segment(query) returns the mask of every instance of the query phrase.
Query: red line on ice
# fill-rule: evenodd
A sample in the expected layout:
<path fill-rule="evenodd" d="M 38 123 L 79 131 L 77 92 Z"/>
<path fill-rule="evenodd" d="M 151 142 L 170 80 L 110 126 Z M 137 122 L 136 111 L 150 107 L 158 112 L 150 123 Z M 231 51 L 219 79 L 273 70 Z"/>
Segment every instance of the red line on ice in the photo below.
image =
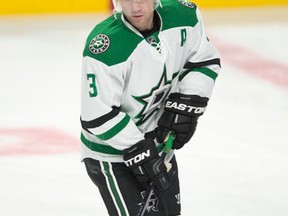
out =
<path fill-rule="evenodd" d="M 286 64 L 274 61 L 265 56 L 248 49 L 248 48 L 243 47 L 224 40 L 217 37 L 212 37 L 213 42 L 219 51 L 221 56 L 223 65 L 228 64 L 238 68 L 247 73 L 249 73 L 265 79 L 271 81 L 276 84 L 282 86 L 288 87 L 288 65 Z"/>
<path fill-rule="evenodd" d="M 59 130 L 51 128 L 0 128 L 0 156 L 16 155 L 39 154 L 48 154 L 67 153 L 79 151 L 79 140 L 76 138 Z"/>

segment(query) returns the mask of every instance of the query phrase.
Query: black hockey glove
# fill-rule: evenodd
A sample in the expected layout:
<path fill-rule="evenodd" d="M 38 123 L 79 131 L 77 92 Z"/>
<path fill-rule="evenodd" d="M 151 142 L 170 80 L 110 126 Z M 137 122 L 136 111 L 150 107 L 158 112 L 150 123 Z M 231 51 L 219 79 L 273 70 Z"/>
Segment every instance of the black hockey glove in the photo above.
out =
<path fill-rule="evenodd" d="M 148 183 L 152 181 L 158 189 L 159 191 L 163 191 L 169 188 L 171 184 L 171 178 L 164 163 L 163 158 L 160 157 L 157 151 L 155 143 L 152 139 L 145 139 L 147 140 L 142 140 L 137 143 L 129 148 L 124 150 L 124 161 L 127 166 L 132 170 L 139 182 L 143 184 Z"/>
<path fill-rule="evenodd" d="M 195 132 L 197 125 L 198 118 L 203 114 L 207 105 L 209 98 L 201 97 L 197 95 L 187 95 L 179 93 L 171 93 L 165 103 L 164 112 L 160 118 L 158 122 L 158 127 L 156 130 L 156 137 L 158 142 L 161 143 L 164 141 L 167 135 L 170 131 L 174 131 L 175 137 L 174 142 L 172 148 L 175 149 L 179 149 L 183 147 L 185 143 L 189 141 Z"/>

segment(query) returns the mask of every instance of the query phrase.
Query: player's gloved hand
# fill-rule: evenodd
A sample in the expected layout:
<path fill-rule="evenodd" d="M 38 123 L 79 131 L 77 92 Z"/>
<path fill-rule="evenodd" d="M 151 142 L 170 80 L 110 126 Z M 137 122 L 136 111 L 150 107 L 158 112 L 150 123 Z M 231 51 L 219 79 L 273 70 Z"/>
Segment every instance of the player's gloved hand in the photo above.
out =
<path fill-rule="evenodd" d="M 172 148 L 175 149 L 179 149 L 183 147 L 185 143 L 189 141 L 195 132 L 197 125 L 198 118 L 203 114 L 207 105 L 209 99 L 205 97 L 201 97 L 197 95 L 187 95 L 179 93 L 172 93 L 165 102 L 164 111 L 158 122 L 158 127 L 156 130 L 156 137 L 158 142 L 163 143 L 169 131 L 173 131 L 175 135 L 174 142 Z"/>
<path fill-rule="evenodd" d="M 159 156 L 154 141 L 151 139 L 146 139 L 140 141 L 134 145 L 129 148 L 124 150 L 124 161 L 127 166 L 132 170 L 139 182 L 143 184 L 148 183 L 152 181 L 158 189 L 158 190 L 163 191 L 169 188 L 171 184 L 171 177 L 167 171 L 163 158 Z"/>

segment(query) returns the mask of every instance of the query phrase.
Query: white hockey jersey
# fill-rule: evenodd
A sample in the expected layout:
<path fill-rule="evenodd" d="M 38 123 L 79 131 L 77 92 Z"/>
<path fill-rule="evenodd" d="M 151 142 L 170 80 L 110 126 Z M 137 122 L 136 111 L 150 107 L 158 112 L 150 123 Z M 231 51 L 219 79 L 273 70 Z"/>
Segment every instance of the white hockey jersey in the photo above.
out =
<path fill-rule="evenodd" d="M 218 52 L 206 37 L 199 11 L 196 5 L 182 0 L 162 0 L 163 7 L 156 10 L 160 20 L 161 26 L 159 31 L 145 38 L 131 25 L 125 19 L 122 13 L 117 13 L 117 19 L 111 16 L 96 26 L 89 35 L 83 54 L 83 62 L 81 88 L 81 137 L 82 159 L 88 157 L 103 161 L 116 162 L 123 162 L 122 150 L 128 148 L 144 138 L 144 134 L 154 130 L 157 126 L 157 122 L 162 112 L 162 105 L 170 92 L 178 92 L 186 94 L 192 94 L 210 98 L 216 77 L 220 69 L 220 62 Z"/>

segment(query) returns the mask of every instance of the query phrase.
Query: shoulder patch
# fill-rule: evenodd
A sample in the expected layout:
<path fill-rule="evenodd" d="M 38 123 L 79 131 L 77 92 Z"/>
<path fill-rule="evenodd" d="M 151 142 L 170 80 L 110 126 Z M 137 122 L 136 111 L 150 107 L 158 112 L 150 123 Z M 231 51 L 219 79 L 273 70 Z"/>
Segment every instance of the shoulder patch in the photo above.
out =
<path fill-rule="evenodd" d="M 195 6 L 195 4 L 191 2 L 189 2 L 185 0 L 177 0 L 178 2 L 185 6 L 190 8 L 194 8 Z"/>
<path fill-rule="evenodd" d="M 94 54 L 99 54 L 104 52 L 109 48 L 110 44 L 110 40 L 108 36 L 104 34 L 99 34 L 96 36 L 90 41 L 89 46 L 89 51 Z"/>

